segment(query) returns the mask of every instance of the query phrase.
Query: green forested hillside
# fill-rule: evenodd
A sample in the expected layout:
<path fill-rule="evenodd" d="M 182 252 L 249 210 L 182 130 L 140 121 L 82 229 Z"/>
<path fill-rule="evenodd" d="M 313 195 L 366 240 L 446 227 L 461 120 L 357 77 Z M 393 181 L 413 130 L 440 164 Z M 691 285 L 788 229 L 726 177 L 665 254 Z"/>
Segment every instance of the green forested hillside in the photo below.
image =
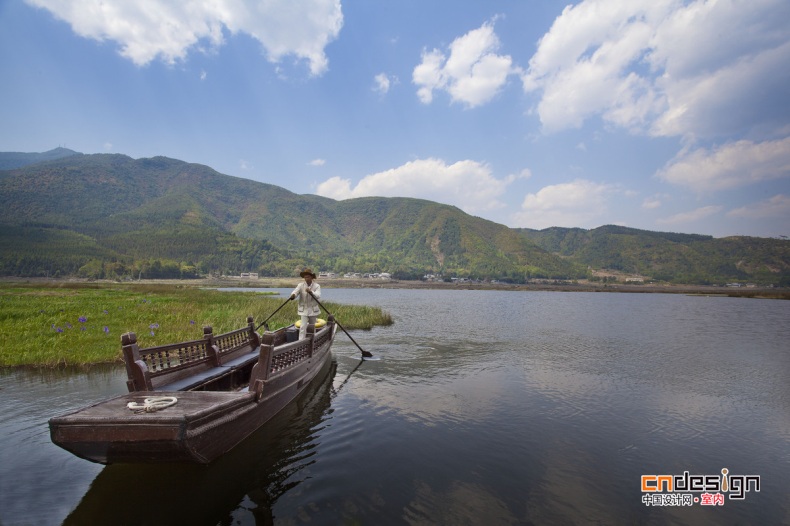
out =
<path fill-rule="evenodd" d="M 718 239 L 709 236 L 647 231 L 610 225 L 591 230 L 560 228 L 551 228 L 539 231 L 519 228 L 521 233 L 548 251 L 596 269 L 610 269 L 645 276 L 654 280 L 684 283 L 711 284 L 750 281 L 765 284 L 790 284 L 790 240 L 738 236 Z"/>
<path fill-rule="evenodd" d="M 52 277 L 76 275 L 81 267 L 91 260 L 113 261 L 118 259 L 118 254 L 111 250 L 98 244 L 94 238 L 65 229 L 1 224 L 0 232 L 0 275 L 9 276 L 45 276 Z"/>
<path fill-rule="evenodd" d="M 10 152 L 0 152 L 0 170 L 4 170 L 16 168 L 44 161 L 57 159 L 77 154 L 78 153 L 65 148 L 59 147 L 46 152 L 38 153 Z"/>
<path fill-rule="evenodd" d="M 50 244 L 29 247 L 19 235 L 3 250 L 0 266 L 2 273 L 32 275 L 83 274 L 148 276 L 152 277 L 252 271 L 268 275 L 291 275 L 303 265 L 338 272 L 389 272 L 402 278 L 419 278 L 426 273 L 521 280 L 530 276 L 573 279 L 584 277 L 584 268 L 552 255 L 507 227 L 467 215 L 457 208 L 426 201 L 403 198 L 365 198 L 339 202 L 316 196 L 295 194 L 279 187 L 220 174 L 208 167 L 162 157 L 135 160 L 123 155 L 77 155 L 59 160 L 42 162 L 0 173 L 0 223 L 8 226 L 8 234 L 31 228 L 52 240 Z M 70 240 L 76 235 L 93 249 L 84 250 Z M 67 245 L 75 247 L 65 251 L 55 248 Z"/>
<path fill-rule="evenodd" d="M 548 278 L 581 278 L 586 274 L 583 268 L 548 253 L 511 229 L 492 222 L 471 216 L 454 207 L 417 199 L 368 197 L 344 201 L 333 204 L 338 227 L 347 246 L 345 253 L 339 254 L 331 267 L 352 268 L 372 265 L 374 270 L 387 271 L 393 269 L 400 274 L 418 277 L 426 273 L 519 280 L 532 274 Z"/>
<path fill-rule="evenodd" d="M 788 276 L 789 241 L 758 238 L 715 239 L 703 236 L 651 232 L 608 226 L 592 230 L 573 229 L 517 230 L 466 214 L 454 207 L 417 199 L 372 197 L 337 201 L 317 196 L 295 194 L 280 187 L 221 174 L 208 167 L 163 157 L 136 160 L 124 155 L 71 155 L 38 162 L 31 156 L 24 167 L 0 171 L 0 274 L 26 276 L 81 275 L 91 277 L 190 277 L 200 275 L 257 272 L 263 275 L 292 275 L 305 265 L 320 271 L 349 272 L 389 272 L 396 277 L 416 279 L 428 274 L 514 281 L 537 278 L 574 280 L 589 276 L 590 269 L 608 268 L 668 281 L 698 283 L 740 280 L 775 284 Z M 0 153 L 0 164 L 10 155 Z"/>

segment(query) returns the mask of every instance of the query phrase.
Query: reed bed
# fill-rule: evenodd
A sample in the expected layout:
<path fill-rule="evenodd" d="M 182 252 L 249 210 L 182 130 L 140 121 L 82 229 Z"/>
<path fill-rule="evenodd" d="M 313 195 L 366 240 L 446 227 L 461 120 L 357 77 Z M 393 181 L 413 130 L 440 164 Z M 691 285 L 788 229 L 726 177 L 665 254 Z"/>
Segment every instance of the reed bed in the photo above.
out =
<path fill-rule="evenodd" d="M 247 316 L 253 316 L 256 326 L 269 316 L 287 299 L 274 293 L 250 292 L 225 292 L 188 286 L 169 285 L 93 284 L 66 283 L 53 285 L 0 283 L 0 367 L 86 365 L 121 361 L 120 336 L 126 332 L 136 332 L 141 348 L 203 338 L 203 326 L 211 326 L 216 335 L 246 326 Z M 378 308 L 324 303 L 347 329 L 369 329 L 376 325 L 388 325 L 392 323 L 390 315 Z M 271 329 L 287 326 L 297 320 L 296 302 L 289 302 L 267 323 Z"/>

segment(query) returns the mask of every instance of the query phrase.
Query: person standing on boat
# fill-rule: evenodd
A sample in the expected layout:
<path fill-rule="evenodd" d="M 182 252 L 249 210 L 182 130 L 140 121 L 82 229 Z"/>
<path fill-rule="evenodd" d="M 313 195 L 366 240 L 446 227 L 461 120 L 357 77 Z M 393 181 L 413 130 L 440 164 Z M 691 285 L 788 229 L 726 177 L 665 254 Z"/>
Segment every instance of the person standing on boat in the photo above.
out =
<path fill-rule="evenodd" d="M 299 339 L 305 339 L 308 324 L 315 324 L 320 311 L 319 305 L 317 304 L 316 299 L 320 298 L 320 285 L 315 281 L 316 275 L 308 268 L 303 270 L 299 275 L 305 280 L 299 283 L 290 296 L 289 300 L 298 299 L 298 307 L 297 311 L 301 319 L 301 326 L 299 332 Z"/>

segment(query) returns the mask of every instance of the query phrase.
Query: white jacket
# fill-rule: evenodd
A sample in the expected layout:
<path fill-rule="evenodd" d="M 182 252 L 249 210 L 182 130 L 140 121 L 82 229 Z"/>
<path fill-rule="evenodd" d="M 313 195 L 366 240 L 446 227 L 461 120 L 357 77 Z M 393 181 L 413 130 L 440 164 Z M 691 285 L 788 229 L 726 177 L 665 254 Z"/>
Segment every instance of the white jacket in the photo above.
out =
<path fill-rule="evenodd" d="M 295 296 L 298 302 L 298 307 L 297 311 L 300 316 L 318 316 L 320 313 L 320 309 L 316 301 L 307 292 L 308 288 L 307 283 L 302 280 L 293 291 L 291 295 Z M 309 288 L 309 289 L 316 298 L 320 298 L 320 285 L 314 280 Z"/>

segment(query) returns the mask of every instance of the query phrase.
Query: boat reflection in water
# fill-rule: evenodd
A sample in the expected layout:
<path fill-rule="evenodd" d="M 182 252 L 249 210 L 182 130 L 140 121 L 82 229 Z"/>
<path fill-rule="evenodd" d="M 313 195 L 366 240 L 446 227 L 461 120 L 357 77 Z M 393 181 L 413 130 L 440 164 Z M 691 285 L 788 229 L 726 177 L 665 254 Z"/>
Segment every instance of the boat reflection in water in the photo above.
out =
<path fill-rule="evenodd" d="M 234 449 L 208 465 L 186 464 L 115 464 L 105 467 L 96 477 L 79 504 L 64 521 L 63 525 L 108 524 L 141 525 L 172 525 L 229 524 L 238 522 L 237 513 L 246 515 L 243 523 L 250 523 L 250 517 L 259 525 L 273 524 L 272 508 L 278 498 L 308 478 L 303 470 L 313 463 L 324 421 L 331 417 L 331 400 L 334 396 L 332 387 L 337 365 L 333 359 L 328 375 L 317 378 L 289 405 Z"/>

